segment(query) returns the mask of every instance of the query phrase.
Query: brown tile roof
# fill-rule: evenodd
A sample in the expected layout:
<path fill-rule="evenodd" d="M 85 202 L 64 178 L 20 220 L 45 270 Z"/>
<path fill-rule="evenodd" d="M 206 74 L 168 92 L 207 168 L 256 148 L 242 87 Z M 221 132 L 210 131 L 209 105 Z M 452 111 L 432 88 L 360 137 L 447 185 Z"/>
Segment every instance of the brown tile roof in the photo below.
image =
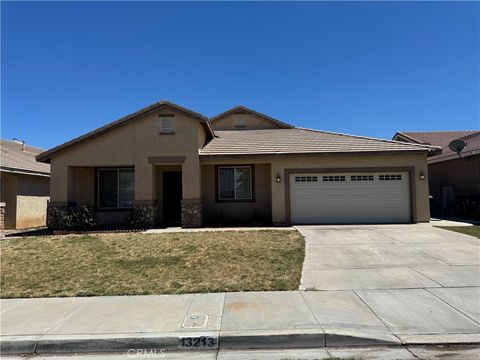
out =
<path fill-rule="evenodd" d="M 295 128 L 291 125 L 271 117 L 251 109 L 241 105 L 239 105 L 222 113 L 211 118 L 209 122 L 213 123 L 231 114 L 242 113 L 247 113 L 251 114 L 276 125 L 280 128 Z"/>
<path fill-rule="evenodd" d="M 131 120 L 139 117 L 164 108 L 170 108 L 181 112 L 195 118 L 199 119 L 204 126 L 207 133 L 211 134 L 212 138 L 215 134 L 211 127 L 207 117 L 191 110 L 166 100 L 162 100 L 158 102 L 143 108 L 135 112 L 87 133 L 62 144 L 38 155 L 36 160 L 43 162 L 49 162 L 52 155 L 57 152 L 77 143 L 85 141 L 105 133 L 125 124 Z"/>
<path fill-rule="evenodd" d="M 286 154 L 305 154 L 338 153 L 379 152 L 422 151 L 435 151 L 439 149 L 417 144 L 408 144 L 401 142 L 321 131 L 299 128 L 289 129 L 250 130 L 216 131 L 216 137 L 209 142 L 200 152 L 200 156 L 245 155 L 254 155 L 261 154 L 265 155 Z"/>
<path fill-rule="evenodd" d="M 468 130 L 464 131 L 443 131 L 421 132 L 398 132 L 394 137 L 394 139 L 401 141 L 413 142 L 419 144 L 426 144 L 442 147 L 442 153 L 429 157 L 428 162 L 431 163 L 450 160 L 458 158 L 457 154 L 449 149 L 448 144 L 452 141 L 458 139 L 464 140 L 467 144 L 466 148 L 462 152 L 462 156 L 468 156 L 480 153 L 480 130 Z"/>
<path fill-rule="evenodd" d="M 46 175 L 50 174 L 50 165 L 42 163 L 36 161 L 35 156 L 44 151 L 45 150 L 27 145 L 25 145 L 25 150 L 22 150 L 22 144 L 15 141 L 11 141 L 0 139 L 0 145 L 1 149 L 0 166 L 1 171 L 30 173 L 40 175 Z"/>
<path fill-rule="evenodd" d="M 200 120 L 202 124 L 211 137 L 210 141 L 200 151 L 200 155 L 207 156 L 247 155 L 298 154 L 341 153 L 376 152 L 421 151 L 438 152 L 439 148 L 416 144 L 407 144 L 400 142 L 307 129 L 297 128 L 242 106 L 238 106 L 213 118 L 212 122 L 235 111 L 246 111 L 279 125 L 283 129 L 226 131 L 213 131 L 210 125 L 210 121 L 204 116 L 185 108 L 167 101 L 161 101 L 131 114 L 40 154 L 35 158 L 39 161 L 48 163 L 55 153 L 75 144 L 83 142 L 123 125 L 131 120 L 165 107 L 175 109 Z"/>

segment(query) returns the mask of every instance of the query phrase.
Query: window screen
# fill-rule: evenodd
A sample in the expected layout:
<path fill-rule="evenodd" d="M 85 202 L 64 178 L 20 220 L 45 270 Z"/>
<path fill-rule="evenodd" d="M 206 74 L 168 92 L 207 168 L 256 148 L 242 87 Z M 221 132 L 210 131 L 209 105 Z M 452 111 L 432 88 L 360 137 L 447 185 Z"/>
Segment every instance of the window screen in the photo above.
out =
<path fill-rule="evenodd" d="M 252 199 L 252 170 L 250 166 L 243 166 L 241 167 L 222 167 L 218 168 L 218 196 L 220 200 L 248 200 Z"/>
<path fill-rule="evenodd" d="M 115 169 L 98 169 L 98 207 L 106 209 L 128 208 L 133 207 L 135 181 L 134 168 L 117 168 Z"/>

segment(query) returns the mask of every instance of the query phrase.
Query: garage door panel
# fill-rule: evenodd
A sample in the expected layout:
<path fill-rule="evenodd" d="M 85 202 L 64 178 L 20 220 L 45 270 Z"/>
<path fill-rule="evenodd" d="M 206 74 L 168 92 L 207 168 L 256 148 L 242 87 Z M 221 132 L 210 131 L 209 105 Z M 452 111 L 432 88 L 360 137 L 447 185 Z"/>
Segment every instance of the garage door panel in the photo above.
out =
<path fill-rule="evenodd" d="M 411 217 L 408 173 L 395 173 L 343 174 L 339 173 L 331 174 L 314 174 L 306 173 L 291 175 L 290 180 L 290 210 L 292 223 L 399 223 L 410 222 Z"/>

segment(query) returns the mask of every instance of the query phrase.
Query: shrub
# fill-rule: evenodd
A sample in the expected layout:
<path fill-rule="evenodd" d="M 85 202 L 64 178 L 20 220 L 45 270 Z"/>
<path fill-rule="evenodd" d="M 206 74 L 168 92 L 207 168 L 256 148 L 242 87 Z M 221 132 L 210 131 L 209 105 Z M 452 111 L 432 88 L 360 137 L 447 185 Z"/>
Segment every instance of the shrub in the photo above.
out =
<path fill-rule="evenodd" d="M 142 213 L 137 207 L 133 207 L 135 208 L 130 209 L 125 219 L 125 224 L 129 227 L 135 229 L 141 228 L 145 227 L 144 219 L 142 215 Z"/>
<path fill-rule="evenodd" d="M 69 230 L 86 230 L 94 228 L 96 225 L 96 216 L 93 205 L 85 204 L 80 207 L 69 209 L 67 214 L 63 220 L 63 228 Z"/>

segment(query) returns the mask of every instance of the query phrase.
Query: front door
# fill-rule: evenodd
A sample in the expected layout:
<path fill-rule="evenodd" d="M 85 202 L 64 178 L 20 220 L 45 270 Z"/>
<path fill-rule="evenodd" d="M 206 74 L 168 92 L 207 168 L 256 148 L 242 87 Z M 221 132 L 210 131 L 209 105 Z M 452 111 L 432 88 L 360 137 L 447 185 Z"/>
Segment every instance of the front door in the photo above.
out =
<path fill-rule="evenodd" d="M 163 219 L 165 224 L 170 225 L 181 225 L 181 210 L 182 188 L 182 173 L 179 171 L 170 171 L 168 172 L 163 172 Z"/>

